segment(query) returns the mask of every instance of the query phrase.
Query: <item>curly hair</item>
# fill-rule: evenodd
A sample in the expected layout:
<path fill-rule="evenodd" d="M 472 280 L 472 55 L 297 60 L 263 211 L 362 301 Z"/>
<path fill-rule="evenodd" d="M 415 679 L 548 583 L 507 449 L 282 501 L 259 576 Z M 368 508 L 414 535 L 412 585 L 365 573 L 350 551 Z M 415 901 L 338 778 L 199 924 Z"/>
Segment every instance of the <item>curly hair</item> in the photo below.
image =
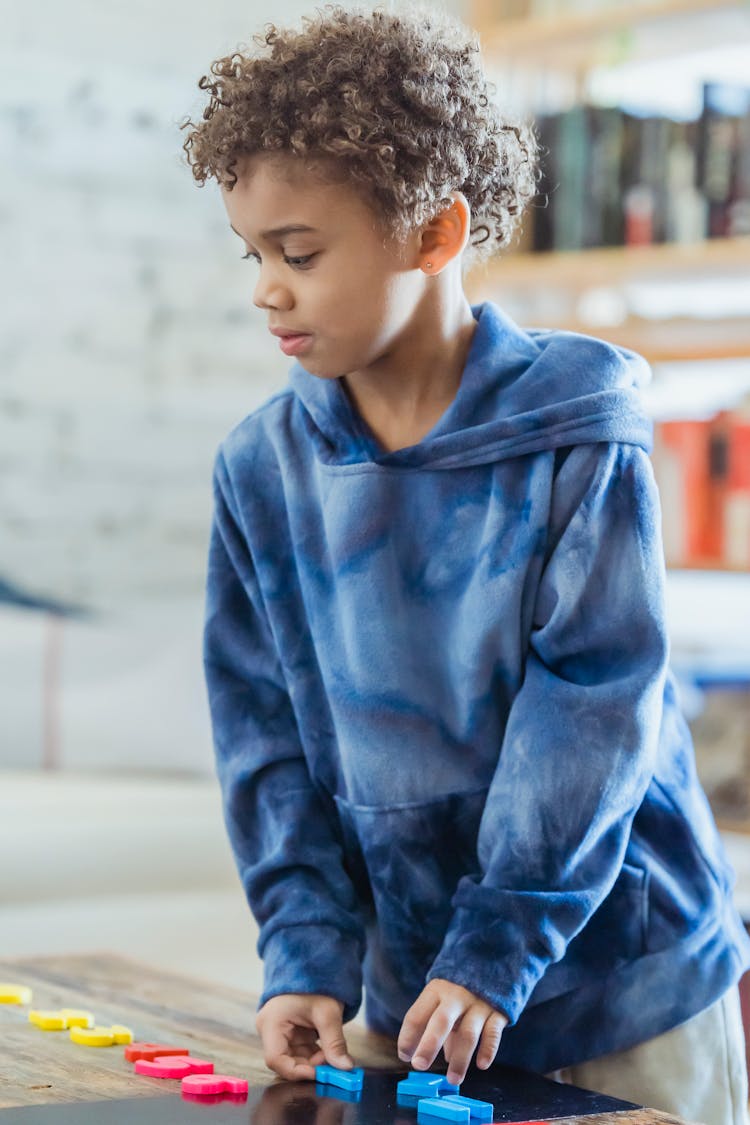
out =
<path fill-rule="evenodd" d="M 195 179 L 202 187 L 210 176 L 229 191 L 237 181 L 236 165 L 244 155 L 291 153 L 303 158 L 304 165 L 334 180 L 344 179 L 370 203 L 386 229 L 397 238 L 421 226 L 451 204 L 450 192 L 460 190 L 471 208 L 471 237 L 466 257 L 476 263 L 509 244 L 527 202 L 534 196 L 538 177 L 538 145 L 531 125 L 507 120 L 492 99 L 497 89 L 482 73 L 477 36 L 450 16 L 420 7 L 407 15 L 329 5 L 302 19 L 304 30 L 281 30 L 269 23 L 253 39 L 261 53 L 237 52 L 215 60 L 197 85 L 211 94 L 200 124 L 188 118 L 178 128 L 192 127 L 182 145 Z"/>

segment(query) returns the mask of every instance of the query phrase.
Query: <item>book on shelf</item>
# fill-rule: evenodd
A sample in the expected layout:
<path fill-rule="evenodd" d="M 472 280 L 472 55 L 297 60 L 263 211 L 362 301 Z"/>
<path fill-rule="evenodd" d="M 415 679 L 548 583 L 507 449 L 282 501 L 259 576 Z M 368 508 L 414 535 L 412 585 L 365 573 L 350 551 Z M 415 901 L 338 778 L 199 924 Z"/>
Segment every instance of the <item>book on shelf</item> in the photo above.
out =
<path fill-rule="evenodd" d="M 556 251 L 576 249 L 584 244 L 584 208 L 582 204 L 587 195 L 586 177 L 590 148 L 586 117 L 583 105 L 573 107 L 558 120 L 556 136 L 555 171 L 558 185 L 557 194 L 553 198 L 554 217 L 553 230 L 553 247 Z"/>
<path fill-rule="evenodd" d="M 646 245 L 665 241 L 669 200 L 666 191 L 667 169 L 672 123 L 669 119 L 653 115 L 643 117 L 623 112 L 623 147 L 621 157 L 619 186 L 621 194 L 624 223 L 622 242 L 626 245 Z"/>
<path fill-rule="evenodd" d="M 620 245 L 624 239 L 624 215 L 620 185 L 623 147 L 624 117 L 617 107 L 587 106 L 587 122 L 590 140 L 589 183 L 589 196 L 591 205 L 585 209 L 585 247 Z"/>
<path fill-rule="evenodd" d="M 535 251 L 579 250 L 601 246 L 639 245 L 669 242 L 693 243 L 710 237 L 730 237 L 750 233 L 750 88 L 706 82 L 702 114 L 695 120 L 680 120 L 654 114 L 641 116 L 621 108 L 579 104 L 562 113 L 538 115 L 535 126 L 540 148 L 541 177 L 537 199 L 531 204 L 532 246 Z"/>
<path fill-rule="evenodd" d="M 708 204 L 708 237 L 728 237 L 747 232 L 747 210 L 750 205 L 750 155 L 747 150 L 750 142 L 750 88 L 729 83 L 707 82 L 703 84 L 703 107 L 699 122 L 697 153 L 697 184 Z"/>
<path fill-rule="evenodd" d="M 750 235 L 750 111 L 740 119 L 737 125 L 737 150 L 734 195 L 729 208 L 730 215 L 729 222 L 732 235 L 737 237 Z"/>
<path fill-rule="evenodd" d="M 750 401 L 749 397 L 738 407 L 720 412 L 710 419 L 689 419 L 662 421 L 655 423 L 652 460 L 661 498 L 663 539 L 667 564 L 676 567 L 711 566 L 750 570 Z"/>
<path fill-rule="evenodd" d="M 708 202 L 697 187 L 697 126 L 696 122 L 674 121 L 672 125 L 672 135 L 666 162 L 666 185 L 667 201 L 665 227 L 665 241 L 673 243 L 695 243 L 704 238 L 708 228 Z"/>
<path fill-rule="evenodd" d="M 554 166 L 556 147 L 556 129 L 558 117 L 554 115 L 545 115 L 537 118 L 535 128 L 539 149 L 539 163 L 540 175 L 537 194 L 531 201 L 526 212 L 526 228 L 530 233 L 531 250 L 536 251 L 550 251 L 553 246 L 553 209 L 557 203 L 552 199 L 558 189 Z"/>

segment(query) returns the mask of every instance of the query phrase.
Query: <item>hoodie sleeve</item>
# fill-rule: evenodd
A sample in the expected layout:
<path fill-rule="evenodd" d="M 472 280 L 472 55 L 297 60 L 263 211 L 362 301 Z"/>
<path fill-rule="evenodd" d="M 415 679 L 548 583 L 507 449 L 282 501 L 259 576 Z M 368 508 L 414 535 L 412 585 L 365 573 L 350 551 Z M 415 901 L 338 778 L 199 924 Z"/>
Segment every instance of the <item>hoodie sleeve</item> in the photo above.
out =
<path fill-rule="evenodd" d="M 345 1021 L 354 1017 L 361 1001 L 361 964 L 365 940 L 354 889 L 347 875 L 332 815 L 324 795 L 313 784 L 302 749 L 293 708 L 256 577 L 252 557 L 243 534 L 226 466 L 220 451 L 214 469 L 214 510 L 209 549 L 204 637 L 204 664 L 217 765 L 227 830 L 247 899 L 259 926 L 258 951 L 264 962 L 264 989 L 260 1004 L 282 993 L 321 993 L 343 1001 Z"/>
<path fill-rule="evenodd" d="M 663 602 L 664 571 L 658 497 L 649 459 L 641 448 L 622 444 L 590 444 L 567 450 L 553 489 L 546 560 L 538 587 L 523 682 L 514 700 L 479 831 L 480 874 L 460 880 L 453 902 L 453 916 L 441 949 L 428 974 L 461 984 L 505 1013 L 514 1024 L 546 968 L 563 957 L 566 948 L 611 890 L 620 870 L 634 817 L 654 772 L 668 651 Z"/>

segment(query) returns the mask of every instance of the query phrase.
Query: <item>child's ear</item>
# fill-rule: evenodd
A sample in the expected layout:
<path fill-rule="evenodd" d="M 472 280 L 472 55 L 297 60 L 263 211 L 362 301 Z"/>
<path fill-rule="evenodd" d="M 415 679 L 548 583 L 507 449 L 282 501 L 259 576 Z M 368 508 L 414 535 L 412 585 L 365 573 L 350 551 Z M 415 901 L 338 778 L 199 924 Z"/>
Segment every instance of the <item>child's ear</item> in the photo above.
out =
<path fill-rule="evenodd" d="M 454 191 L 451 195 L 452 203 L 426 224 L 422 231 L 418 259 L 418 267 L 429 276 L 436 275 L 451 261 L 461 255 L 468 241 L 470 233 L 471 214 L 469 204 L 462 192 Z"/>

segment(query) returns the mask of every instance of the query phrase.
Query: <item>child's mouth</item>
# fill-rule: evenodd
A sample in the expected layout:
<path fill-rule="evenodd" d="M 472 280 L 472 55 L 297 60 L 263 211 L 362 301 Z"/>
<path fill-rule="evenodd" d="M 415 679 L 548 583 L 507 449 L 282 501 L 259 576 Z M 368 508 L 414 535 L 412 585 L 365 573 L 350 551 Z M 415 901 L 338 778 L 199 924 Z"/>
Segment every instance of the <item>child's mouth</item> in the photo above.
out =
<path fill-rule="evenodd" d="M 296 355 L 305 350 L 312 340 L 311 334 L 299 334 L 279 337 L 279 344 L 281 349 L 285 355 Z"/>

